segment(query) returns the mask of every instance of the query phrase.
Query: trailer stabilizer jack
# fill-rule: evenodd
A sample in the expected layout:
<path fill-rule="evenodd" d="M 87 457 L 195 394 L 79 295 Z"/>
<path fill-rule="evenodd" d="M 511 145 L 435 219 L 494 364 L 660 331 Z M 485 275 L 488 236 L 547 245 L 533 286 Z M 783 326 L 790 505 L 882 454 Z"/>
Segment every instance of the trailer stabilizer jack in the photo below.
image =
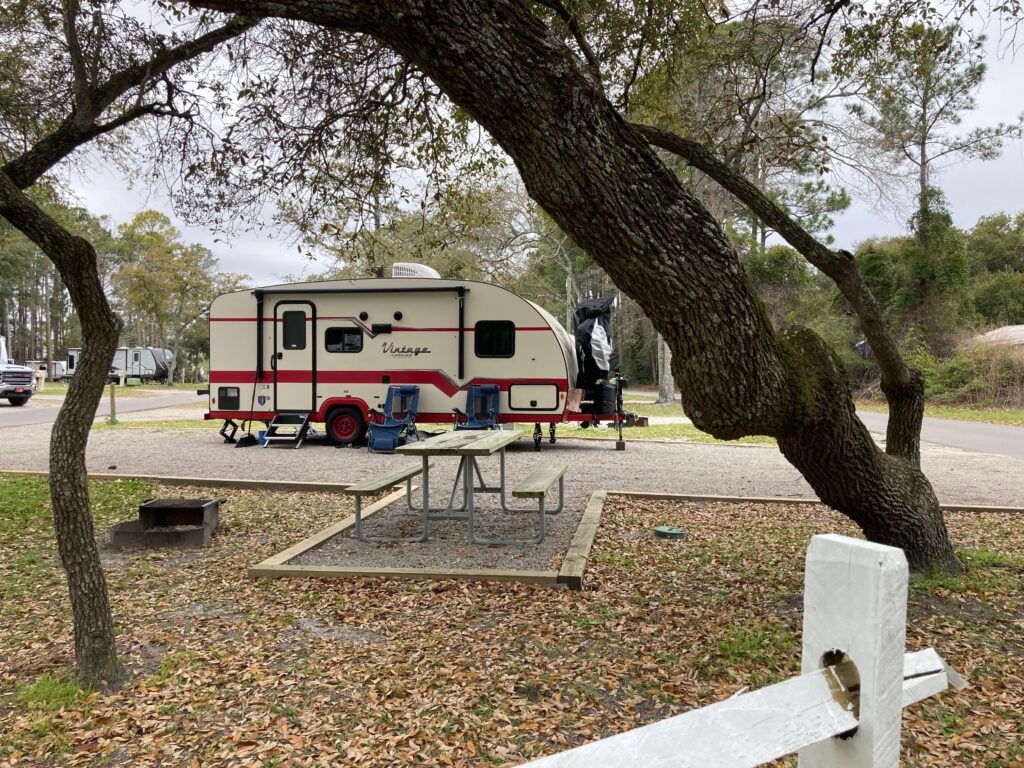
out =
<path fill-rule="evenodd" d="M 219 431 L 219 433 L 224 439 L 224 443 L 231 444 L 236 443 L 235 435 L 239 429 L 239 425 L 231 419 L 226 419 L 223 425 Z"/>

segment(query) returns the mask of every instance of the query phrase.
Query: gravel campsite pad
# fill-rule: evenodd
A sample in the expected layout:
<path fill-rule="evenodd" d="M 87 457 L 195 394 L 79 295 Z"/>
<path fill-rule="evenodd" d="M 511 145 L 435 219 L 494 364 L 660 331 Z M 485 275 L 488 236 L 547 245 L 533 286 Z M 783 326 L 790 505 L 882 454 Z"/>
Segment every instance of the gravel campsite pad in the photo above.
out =
<path fill-rule="evenodd" d="M 6 630 L 0 638 L 0 765 L 203 765 L 512 766 L 534 757 L 637 726 L 798 673 L 803 556 L 811 534 L 854 531 L 845 519 L 818 506 L 703 505 L 612 497 L 605 509 L 583 592 L 515 584 L 377 580 L 251 580 L 246 568 L 334 521 L 345 500 L 333 495 L 177 488 L 174 495 L 223 498 L 220 529 L 207 549 L 188 552 L 103 552 L 122 654 L 131 674 L 123 688 L 113 693 L 79 691 L 69 679 L 72 646 L 65 581 L 56 556 L 44 479 L 5 477 L 0 484 L 0 607 Z M 904 713 L 903 765 L 1011 766 L 1024 759 L 1018 737 L 1024 726 L 1021 629 L 1024 569 L 1024 520 L 1007 514 L 950 514 L 950 528 L 969 561 L 965 577 L 919 581 L 910 588 L 908 648 L 935 647 L 971 685 L 918 704 Z M 135 482 L 92 482 L 91 499 L 99 531 L 134 515 L 138 502 L 169 490 Z M 654 539 L 657 524 L 686 528 L 684 540 Z"/>
<path fill-rule="evenodd" d="M 557 570 L 574 534 L 590 495 L 594 478 L 589 474 L 570 471 L 565 476 L 565 503 L 562 512 L 545 515 L 545 540 L 541 544 L 501 545 L 475 545 L 469 542 L 468 526 L 465 520 L 431 520 L 429 541 L 423 542 L 389 543 L 360 542 L 352 528 L 332 537 L 316 547 L 288 561 L 287 565 L 406 568 L 518 570 Z M 497 493 L 477 493 L 475 497 L 475 533 L 480 538 L 529 539 L 537 532 L 538 516 L 536 512 L 511 513 L 502 511 Z M 422 529 L 422 514 L 410 510 L 404 498 L 378 511 L 364 522 L 364 531 L 368 536 L 417 537 Z M 513 447 L 507 458 L 509 477 L 507 502 L 514 509 L 537 504 L 533 499 L 512 499 L 511 492 L 515 480 L 552 463 L 550 453 L 536 453 L 523 445 Z M 451 494 L 458 462 L 450 458 L 435 462 L 431 474 L 431 506 L 444 506 Z M 498 485 L 499 461 L 496 456 L 478 460 L 487 485 Z M 548 496 L 547 509 L 557 509 L 558 487 L 556 482 Z M 422 504 L 421 489 L 413 490 L 413 504 Z M 454 499 L 455 508 L 460 505 L 462 492 L 460 483 Z M 407 457 L 397 457 L 405 466 L 416 461 Z M 412 482 L 422 483 L 421 475 Z"/>

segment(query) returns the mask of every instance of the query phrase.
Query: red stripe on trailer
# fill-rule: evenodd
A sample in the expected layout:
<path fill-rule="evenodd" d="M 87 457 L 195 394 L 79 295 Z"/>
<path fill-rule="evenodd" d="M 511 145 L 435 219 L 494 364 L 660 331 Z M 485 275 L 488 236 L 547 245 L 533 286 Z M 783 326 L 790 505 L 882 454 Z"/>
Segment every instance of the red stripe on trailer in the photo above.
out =
<path fill-rule="evenodd" d="M 402 327 L 392 325 L 392 332 L 445 332 L 454 333 L 459 331 L 459 327 Z M 258 318 L 252 317 L 211 317 L 209 322 L 256 322 Z M 317 321 L 338 320 L 350 321 L 367 329 L 370 328 L 353 317 L 347 316 L 318 316 Z M 552 327 L 546 326 L 533 327 L 523 326 L 518 326 L 514 329 L 518 332 L 539 332 L 552 331 Z M 263 322 L 283 322 L 281 318 L 265 317 Z M 475 331 L 475 327 L 464 327 L 463 332 L 471 333 Z M 313 319 L 310 315 L 306 317 L 307 323 Z"/>
<path fill-rule="evenodd" d="M 319 370 L 316 375 L 317 384 L 374 384 L 383 385 L 382 376 L 390 376 L 390 384 L 411 384 L 435 387 L 450 397 L 465 389 L 471 384 L 497 384 L 502 391 L 507 391 L 511 384 L 542 384 L 555 385 L 560 392 L 568 389 L 567 379 L 545 378 L 520 378 L 510 379 L 476 378 L 460 387 L 440 371 L 419 370 L 329 371 Z M 210 384 L 233 384 L 274 383 L 274 372 L 265 372 L 257 383 L 254 371 L 210 371 Z M 313 372 L 308 370 L 279 370 L 276 375 L 278 384 L 313 383 Z"/>
<path fill-rule="evenodd" d="M 617 420 L 617 414 L 585 414 L 577 412 L 567 411 L 560 413 L 552 413 L 540 414 L 528 412 L 508 413 L 499 414 L 499 422 L 504 423 L 561 423 L 591 421 L 595 419 L 606 422 L 613 422 Z M 203 415 L 205 420 L 222 420 L 226 419 L 264 421 L 269 422 L 276 416 L 276 411 L 232 411 L 214 410 Z M 416 419 L 422 423 L 447 423 L 453 421 L 453 414 L 446 413 L 419 412 Z M 322 408 L 312 416 L 312 421 L 323 422 L 327 408 Z"/>

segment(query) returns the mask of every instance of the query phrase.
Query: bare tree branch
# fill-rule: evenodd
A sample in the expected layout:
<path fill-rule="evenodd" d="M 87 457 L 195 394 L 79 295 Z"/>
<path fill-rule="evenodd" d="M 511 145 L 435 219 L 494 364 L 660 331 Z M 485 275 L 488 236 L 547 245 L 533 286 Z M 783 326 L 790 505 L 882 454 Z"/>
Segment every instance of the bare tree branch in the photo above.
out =
<path fill-rule="evenodd" d="M 76 22 L 80 7 L 78 0 L 63 0 L 63 28 L 73 72 L 73 91 L 75 95 L 75 103 L 81 111 L 80 115 L 86 114 L 91 93 L 91 84 L 88 74 L 77 30 Z"/>
<path fill-rule="evenodd" d="M 70 115 L 61 122 L 55 130 L 35 143 L 31 149 L 7 163 L 2 170 L 14 184 L 23 189 L 36 182 L 39 177 L 90 139 L 107 131 L 96 131 L 96 122 L 105 110 L 119 98 L 136 86 L 143 92 L 153 77 L 162 75 L 176 65 L 214 49 L 217 45 L 240 34 L 256 25 L 259 21 L 235 17 L 223 25 L 203 35 L 166 50 L 143 63 L 120 70 L 103 82 L 90 89 L 83 102 L 76 103 Z"/>

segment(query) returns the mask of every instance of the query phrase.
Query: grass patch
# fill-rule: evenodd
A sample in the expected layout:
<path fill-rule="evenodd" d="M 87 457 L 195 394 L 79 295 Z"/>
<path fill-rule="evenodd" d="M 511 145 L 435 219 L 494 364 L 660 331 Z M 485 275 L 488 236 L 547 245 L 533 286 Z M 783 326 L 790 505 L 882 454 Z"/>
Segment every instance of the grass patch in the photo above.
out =
<path fill-rule="evenodd" d="M 210 385 L 203 383 L 195 384 L 177 383 L 170 385 L 156 383 L 150 383 L 145 385 L 131 386 L 115 384 L 116 397 L 154 397 L 171 393 L 177 391 L 190 391 L 194 392 L 198 389 L 206 388 Z M 70 384 L 64 381 L 58 382 L 46 381 L 44 389 L 39 393 L 45 395 L 66 396 Z M 110 383 L 104 387 L 104 397 L 109 398 Z"/>
<path fill-rule="evenodd" d="M 1024 409 L 1016 409 L 979 406 L 949 406 L 926 403 L 925 410 L 925 415 L 931 417 L 954 420 L 990 423 L 1014 426 L 1024 426 Z M 888 412 L 888 406 L 884 403 L 873 401 L 860 401 L 856 404 L 858 409 L 877 412 Z"/>
<path fill-rule="evenodd" d="M 964 573 L 956 575 L 935 573 L 918 576 L 912 580 L 910 586 L 911 590 L 926 592 L 945 592 L 957 594 L 973 593 L 978 594 L 997 593 L 1022 581 L 1019 574 L 1024 573 L 1024 560 L 987 549 L 976 549 L 972 550 L 961 550 L 957 553 L 964 565 Z"/>
<path fill-rule="evenodd" d="M 794 643 L 794 638 L 790 633 L 776 628 L 739 626 L 731 628 L 730 633 L 716 644 L 716 652 L 720 661 L 729 666 L 738 666 L 744 664 L 751 664 L 773 668 L 778 668 L 786 662 L 784 655 L 790 651 Z"/>
<path fill-rule="evenodd" d="M 112 423 L 104 419 L 95 421 L 91 429 L 98 430 L 122 429 L 137 430 L 143 429 L 158 430 L 215 430 L 220 428 L 222 422 L 214 420 L 186 419 L 144 419 L 118 420 Z"/>
<path fill-rule="evenodd" d="M 16 689 L 15 698 L 17 703 L 31 712 L 52 713 L 71 706 L 89 693 L 73 676 L 65 672 L 56 674 L 43 674 L 35 682 L 21 685 Z"/>
<path fill-rule="evenodd" d="M 719 440 L 699 430 L 691 424 L 656 424 L 645 427 L 623 428 L 623 438 L 632 441 L 676 441 L 707 444 L 775 445 L 775 439 L 765 436 L 748 436 L 732 441 Z M 569 425 L 560 425 L 559 433 L 562 437 L 601 440 L 617 440 L 617 430 L 610 426 L 606 429 L 583 429 Z"/>
<path fill-rule="evenodd" d="M 651 416 L 673 416 L 684 417 L 686 416 L 679 402 L 662 404 L 656 404 L 652 398 L 650 401 L 636 404 L 628 403 L 624 403 L 624 410 L 638 415 Z"/>
<path fill-rule="evenodd" d="M 631 394 L 623 393 L 623 399 L 625 404 L 629 406 L 626 410 L 634 410 L 632 406 L 640 404 L 651 404 L 655 403 L 657 399 L 657 395 Z"/>

